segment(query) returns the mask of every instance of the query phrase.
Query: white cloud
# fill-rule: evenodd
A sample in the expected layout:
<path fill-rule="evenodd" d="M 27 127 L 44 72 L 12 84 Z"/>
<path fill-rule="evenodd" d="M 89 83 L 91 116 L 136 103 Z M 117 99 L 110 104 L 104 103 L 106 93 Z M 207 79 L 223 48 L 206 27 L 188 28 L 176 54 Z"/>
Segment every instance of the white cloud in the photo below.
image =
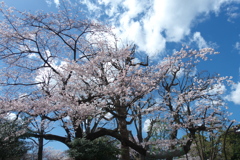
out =
<path fill-rule="evenodd" d="M 57 8 L 60 4 L 59 0 L 54 0 L 54 2 Z"/>
<path fill-rule="evenodd" d="M 236 104 L 240 104 L 240 82 L 236 83 L 238 84 L 233 85 L 232 90 L 230 94 L 230 95 L 227 96 L 226 99 L 235 103 Z"/>
<path fill-rule="evenodd" d="M 213 85 L 214 86 L 210 89 L 209 90 L 209 94 L 213 94 L 211 95 L 217 94 L 221 95 L 221 94 L 225 93 L 226 89 L 226 86 L 223 84 L 217 84 Z"/>
<path fill-rule="evenodd" d="M 108 119 L 110 119 L 114 116 L 109 112 L 107 113 L 106 113 L 104 117 Z"/>
<path fill-rule="evenodd" d="M 234 23 L 235 20 L 240 16 L 239 11 L 239 7 L 232 5 L 228 7 L 227 8 L 226 10 L 227 14 L 229 23 L 230 22 Z"/>
<path fill-rule="evenodd" d="M 239 52 L 240 54 L 240 42 L 236 42 L 234 46 L 236 50 L 237 49 Z"/>
<path fill-rule="evenodd" d="M 191 77 L 196 75 L 197 71 L 197 68 L 195 67 L 190 70 L 188 68 L 187 70 L 183 68 L 180 68 L 179 72 L 177 73 L 177 77 L 180 78 L 184 76 L 184 75 L 187 76 L 191 76 Z M 187 74 L 189 75 L 186 75 Z"/>
<path fill-rule="evenodd" d="M 6 119 L 11 120 L 11 121 L 16 120 L 17 117 L 16 114 L 12 113 L 8 113 L 6 116 Z"/>
<path fill-rule="evenodd" d="M 18 116 L 14 113 L 7 113 L 5 117 L 6 120 L 13 121 L 18 120 L 16 121 L 21 123 L 22 121 L 23 120 L 19 117 L 16 117 Z"/>
<path fill-rule="evenodd" d="M 90 1 L 88 0 L 82 0 L 81 3 L 86 5 L 90 11 L 95 11 L 99 9 L 99 7 Z"/>
<path fill-rule="evenodd" d="M 70 121 L 71 120 L 70 116 L 67 116 L 62 119 L 65 121 Z"/>
<path fill-rule="evenodd" d="M 44 84 L 39 84 L 38 87 L 42 87 L 46 85 L 47 83 L 48 85 L 46 86 L 50 87 L 49 90 L 51 87 L 55 87 L 56 83 L 57 85 L 58 79 L 56 78 L 58 78 L 50 67 L 44 67 L 46 68 L 41 68 L 37 70 L 37 74 L 35 78 L 35 82 L 41 82 Z M 59 72 L 64 75 L 64 68 L 67 66 L 67 62 L 65 61 L 56 62 L 58 61 L 52 61 L 51 64 L 52 67 Z M 50 54 L 50 52 L 48 51 L 44 52 L 47 54 Z"/>
<path fill-rule="evenodd" d="M 167 42 L 180 42 L 187 36 L 191 35 L 191 28 L 195 24 L 200 22 L 203 18 L 198 17 L 207 17 L 210 13 L 214 13 L 217 15 L 220 11 L 220 7 L 224 4 L 229 3 L 234 1 L 230 0 L 196 0 L 192 1 L 184 0 L 180 1 L 172 0 L 144 0 L 146 1 L 138 0 L 116 0 L 112 1 L 108 0 L 99 0 L 95 2 L 94 6 L 100 6 L 104 8 L 104 11 L 101 13 L 105 13 L 106 21 L 112 23 L 112 25 L 116 27 L 117 34 L 122 40 L 127 41 L 133 42 L 139 46 L 139 50 L 144 51 L 149 55 L 153 56 L 160 52 L 164 52 Z M 203 47 L 207 45 L 204 39 L 199 32 L 195 32 L 193 37 L 200 47 Z M 93 7 L 92 2 L 87 5 L 89 8 L 89 10 L 97 9 L 97 7 Z"/>
<path fill-rule="evenodd" d="M 57 8 L 60 4 L 60 1 L 58 0 L 45 0 L 45 1 L 48 5 L 49 6 L 53 5 L 52 4 L 52 3 L 56 3 L 55 4 Z"/>
<path fill-rule="evenodd" d="M 151 121 L 150 119 L 146 119 L 144 123 L 143 131 L 146 132 L 148 132 Z"/>
<path fill-rule="evenodd" d="M 104 11 L 108 16 L 116 16 L 119 12 L 119 5 L 120 7 L 123 0 L 98 0 L 98 3 L 102 5 L 109 6 L 110 6 L 109 8 Z"/>
<path fill-rule="evenodd" d="M 153 124 L 153 127 L 155 131 L 160 132 L 165 130 L 166 131 L 170 129 L 170 128 L 169 124 L 165 122 L 160 120 L 160 121 L 157 122 Z M 144 123 L 143 132 L 148 132 L 150 128 L 151 122 L 151 120 L 150 119 L 146 119 Z"/>
<path fill-rule="evenodd" d="M 50 5 L 51 7 L 52 1 L 51 0 L 45 0 L 45 1 L 49 7 Z"/>
<path fill-rule="evenodd" d="M 207 43 L 201 35 L 201 33 L 199 32 L 195 32 L 192 39 L 193 42 L 197 42 L 195 43 L 197 44 L 199 49 L 205 48 L 208 47 Z"/>

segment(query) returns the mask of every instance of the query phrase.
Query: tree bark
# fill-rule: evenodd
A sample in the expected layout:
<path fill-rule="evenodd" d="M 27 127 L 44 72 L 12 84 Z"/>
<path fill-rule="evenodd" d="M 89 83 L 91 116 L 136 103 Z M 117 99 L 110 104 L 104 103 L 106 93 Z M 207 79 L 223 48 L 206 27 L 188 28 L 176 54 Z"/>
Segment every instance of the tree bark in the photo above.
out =
<path fill-rule="evenodd" d="M 126 140 L 129 140 L 129 132 L 127 128 L 127 123 L 126 118 L 127 112 L 125 107 L 119 107 L 118 110 L 118 114 L 122 116 L 120 116 L 118 117 L 119 133 L 120 131 L 121 139 L 121 160 L 130 160 L 130 152 L 129 147 L 126 142 Z"/>
<path fill-rule="evenodd" d="M 59 136 L 58 135 L 48 134 L 41 135 L 32 133 L 29 133 L 31 134 L 27 134 L 31 137 L 40 138 L 41 137 L 47 140 L 54 140 L 60 142 L 64 144 L 68 147 L 70 148 L 71 146 L 70 147 L 69 142 L 71 142 L 68 138 Z"/>
<path fill-rule="evenodd" d="M 38 160 L 42 160 L 43 158 L 43 153 L 44 139 L 43 137 L 39 137 L 38 140 Z M 39 136 L 40 135 L 44 135 L 44 126 L 42 122 L 41 125 Z"/>
<path fill-rule="evenodd" d="M 44 139 L 41 137 L 39 138 L 38 139 L 39 142 L 38 147 L 38 160 L 42 160 L 43 156 L 43 143 Z"/>
<path fill-rule="evenodd" d="M 177 138 L 177 130 L 173 130 L 171 134 L 170 135 L 170 139 L 173 140 Z M 176 149 L 175 148 L 175 146 L 171 145 L 170 148 L 172 150 Z M 173 157 L 168 157 L 170 158 L 166 158 L 166 160 L 173 160 Z"/>

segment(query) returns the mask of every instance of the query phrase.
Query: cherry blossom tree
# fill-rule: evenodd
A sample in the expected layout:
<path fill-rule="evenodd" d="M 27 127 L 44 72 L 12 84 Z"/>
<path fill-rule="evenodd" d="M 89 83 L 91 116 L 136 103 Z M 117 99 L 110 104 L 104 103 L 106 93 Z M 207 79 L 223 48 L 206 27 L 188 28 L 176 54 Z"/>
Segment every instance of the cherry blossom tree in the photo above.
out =
<path fill-rule="evenodd" d="M 69 9 L 68 4 L 62 5 L 57 13 L 50 13 L 38 12 L 34 14 L 18 11 L 13 8 L 6 8 L 3 3 L 0 11 L 4 18 L 0 25 L 0 42 L 1 76 L 0 80 L 1 88 L 0 100 L 1 105 L 0 112 L 3 116 L 10 112 L 14 112 L 35 118 L 40 116 L 46 122 L 60 122 L 66 134 L 65 136 L 49 134 L 31 134 L 32 137 L 38 138 L 42 137 L 48 140 L 55 140 L 63 143 L 71 148 L 71 141 L 75 138 L 85 138 L 91 141 L 107 135 L 121 141 L 121 159 L 130 160 L 130 148 L 143 157 L 166 158 L 184 155 L 189 151 L 196 130 L 207 130 L 213 124 L 220 124 L 218 115 L 222 114 L 220 108 L 223 104 L 222 99 L 218 95 L 222 93 L 219 88 L 227 78 L 225 77 L 195 76 L 192 72 L 193 66 L 201 60 L 207 59 L 208 55 L 215 52 L 211 49 L 203 49 L 199 51 L 195 51 L 184 48 L 180 51 L 165 58 L 156 65 L 152 65 L 147 62 L 138 62 L 134 55 L 136 46 L 121 45 L 120 41 L 113 33 L 111 28 L 98 22 L 83 19 L 83 14 L 76 9 Z M 153 154 L 147 150 L 150 143 L 168 145 L 162 140 L 150 142 L 153 131 L 153 127 L 157 118 L 168 119 L 169 124 L 172 128 L 169 150 Z M 176 147 L 171 147 L 177 136 L 177 132 L 182 127 L 190 132 L 190 138 Z M 147 118 L 151 119 L 148 135 L 144 138 L 142 131 L 142 124 Z M 154 102 L 148 98 L 159 90 L 159 99 Z M 133 137 L 131 130 L 132 125 L 137 129 L 137 138 Z"/>
<path fill-rule="evenodd" d="M 42 159 L 53 160 L 72 160 L 74 159 L 70 158 L 66 152 L 59 150 L 57 150 L 51 147 L 46 147 L 45 149 L 44 147 Z M 24 156 L 24 159 L 38 159 L 38 155 L 37 151 L 38 149 L 38 145 L 37 147 L 34 143 L 31 147 L 32 150 Z"/>
<path fill-rule="evenodd" d="M 4 7 L 0 10 L 5 19 L 2 22 L 0 28 L 1 39 L 0 54 L 3 66 L 1 71 L 2 75 L 1 80 L 2 89 L 1 102 L 2 106 L 1 110 L 2 114 L 14 111 L 27 114 L 34 117 L 41 115 L 42 118 L 51 121 L 60 121 L 67 134 L 66 137 L 48 134 L 45 135 L 31 135 L 37 138 L 41 136 L 47 139 L 60 141 L 70 147 L 69 142 L 75 137 L 81 137 L 85 136 L 92 140 L 104 135 L 110 135 L 121 141 L 123 151 L 122 159 L 129 159 L 129 143 L 135 148 L 142 148 L 134 144 L 128 138 L 127 120 L 128 110 L 132 104 L 153 90 L 164 75 L 164 70 L 168 68 L 161 65 L 154 67 L 150 67 L 142 68 L 143 63 L 134 63 L 133 60 L 131 47 L 124 47 L 118 48 L 116 38 L 112 33 L 109 28 L 97 23 L 83 20 L 77 16 L 81 13 L 72 14 L 67 8 L 64 8 L 57 13 L 46 13 L 40 12 L 35 15 L 25 12 L 21 12 L 11 8 L 5 9 Z M 117 128 L 113 130 L 102 129 L 96 128 L 109 111 L 116 119 L 117 123 Z"/>
<path fill-rule="evenodd" d="M 198 51 L 191 50 L 186 48 L 174 53 L 173 55 L 165 58 L 166 61 L 170 61 L 171 65 L 167 74 L 160 83 L 158 91 L 159 99 L 159 105 L 165 109 L 159 113 L 161 121 L 168 124 L 168 132 L 170 132 L 169 139 L 172 140 L 178 141 L 180 130 L 184 130 L 188 136 L 189 139 L 195 139 L 195 134 L 201 131 L 206 131 L 213 134 L 223 127 L 226 126 L 229 121 L 228 116 L 229 115 L 226 111 L 227 106 L 223 98 L 225 87 L 230 81 L 231 77 L 222 77 L 219 75 L 212 75 L 206 71 L 198 72 L 197 69 L 197 64 L 202 60 L 206 61 L 209 57 L 208 53 L 214 53 L 213 49 L 205 49 Z M 153 131 L 154 125 L 159 122 L 155 117 L 150 120 L 153 128 L 149 128 L 149 133 Z M 179 142 L 168 145 L 167 149 L 175 149 Z M 172 159 L 174 156 L 169 155 L 168 159 Z"/>
<path fill-rule="evenodd" d="M 229 122 L 228 116 L 229 114 L 226 110 L 227 106 L 223 99 L 225 88 L 225 86 L 231 83 L 231 77 L 222 77 L 219 75 L 211 75 L 207 71 L 199 72 L 196 65 L 202 61 L 207 61 L 209 56 L 212 54 L 218 54 L 212 49 L 208 48 L 197 51 L 189 49 L 186 47 L 170 56 L 164 57 L 163 62 L 170 64 L 166 74 L 159 84 L 158 88 L 152 92 L 153 95 L 156 90 L 158 96 L 155 95 L 155 100 L 150 97 L 144 100 L 142 99 L 131 108 L 137 134 L 137 138 L 132 138 L 134 141 L 144 145 L 146 150 L 147 148 L 150 152 L 152 146 L 159 149 L 155 154 L 155 156 L 151 155 L 151 157 L 172 159 L 173 157 L 180 156 L 188 152 L 193 140 L 196 140 L 196 133 L 203 131 L 207 132 L 210 134 L 215 134 Z M 160 127 L 165 127 L 169 135 L 165 136 L 167 139 L 161 140 L 160 136 L 158 140 L 156 140 L 156 135 L 161 134 Z M 147 136 L 143 137 L 142 127 L 144 122 L 148 121 Z M 188 136 L 187 140 L 179 139 L 179 132 L 181 131 L 183 135 L 187 134 Z M 165 125 L 159 127 L 159 123 Z"/>
<path fill-rule="evenodd" d="M 18 11 L 13 8 L 7 8 L 2 4 L 1 12 L 4 18 L 1 25 L 1 61 L 2 66 L 1 71 L 2 76 L 1 81 L 2 90 L 1 95 L 1 104 L 3 104 L 1 110 L 2 116 L 13 111 L 26 114 L 34 118 L 40 116 L 45 122 L 50 121 L 55 122 L 60 121 L 68 136 L 64 137 L 57 135 L 40 135 L 47 139 L 59 141 L 69 146 L 68 142 L 74 137 L 82 137 L 84 132 L 88 133 L 95 130 L 98 123 L 103 116 L 101 116 L 94 122 L 90 116 L 95 116 L 100 111 L 94 103 L 94 99 L 101 98 L 94 91 L 95 84 L 91 83 L 91 87 L 87 86 L 86 81 L 91 81 L 84 78 L 78 92 L 74 86 L 73 82 L 70 82 L 73 72 L 72 70 L 67 70 L 67 65 L 74 63 L 82 66 L 86 63 L 90 63 L 98 51 L 94 43 L 91 39 L 96 38 L 102 34 L 109 33 L 109 28 L 94 22 L 87 21 L 78 16 L 83 15 L 77 11 L 73 13 L 66 8 L 62 8 L 58 13 L 47 13 L 39 12 L 34 15 L 26 12 L 22 12 Z M 92 130 L 90 130 L 90 123 L 95 123 Z M 33 137 L 39 138 L 39 134 L 32 134 Z"/>

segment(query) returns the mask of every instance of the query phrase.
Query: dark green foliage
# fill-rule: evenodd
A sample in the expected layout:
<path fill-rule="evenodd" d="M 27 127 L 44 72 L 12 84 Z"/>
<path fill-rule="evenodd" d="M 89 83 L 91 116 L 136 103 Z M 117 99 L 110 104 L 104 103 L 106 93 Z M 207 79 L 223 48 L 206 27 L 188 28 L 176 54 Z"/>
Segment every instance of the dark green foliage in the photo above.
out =
<path fill-rule="evenodd" d="M 236 160 L 240 159 L 240 132 L 233 131 L 235 130 L 233 129 L 229 129 L 231 130 L 227 133 L 226 138 L 225 150 L 226 149 L 227 158 L 232 160 Z"/>
<path fill-rule="evenodd" d="M 116 160 L 119 153 L 119 149 L 116 146 L 115 142 L 111 141 L 109 138 L 103 137 L 105 138 L 99 138 L 93 141 L 92 141 L 82 138 L 75 139 L 71 144 L 72 147 L 68 151 L 69 156 L 76 159 L 77 160 Z"/>
<path fill-rule="evenodd" d="M 225 130 L 225 128 L 221 129 L 217 132 L 211 132 L 205 131 L 197 132 L 193 141 L 190 152 L 189 152 L 188 156 L 192 158 L 196 158 L 213 160 L 217 159 L 236 160 L 240 160 L 240 132 L 235 128 L 239 128 L 239 126 L 235 126 L 228 130 Z M 186 137 L 188 136 L 183 136 Z"/>
<path fill-rule="evenodd" d="M 0 160 L 15 160 L 20 159 L 23 155 L 27 153 L 28 149 L 27 144 L 28 143 L 23 140 L 22 132 L 21 132 L 23 125 L 18 122 L 14 121 L 5 120 L 1 119 L 0 122 Z"/>
<path fill-rule="evenodd" d="M 14 141 L 10 141 L 6 143 L 2 143 L 0 142 L 1 143 L 0 148 L 0 160 L 1 160 L 19 159 L 26 154 L 28 149 L 26 145 L 26 142 L 21 140 L 18 140 L 17 137 Z"/>

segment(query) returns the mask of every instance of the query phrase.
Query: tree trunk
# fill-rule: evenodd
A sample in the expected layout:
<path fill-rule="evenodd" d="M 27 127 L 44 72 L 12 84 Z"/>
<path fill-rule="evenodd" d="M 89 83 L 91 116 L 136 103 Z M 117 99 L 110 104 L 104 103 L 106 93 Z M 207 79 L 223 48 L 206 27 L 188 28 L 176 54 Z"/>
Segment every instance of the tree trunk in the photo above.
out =
<path fill-rule="evenodd" d="M 170 135 L 170 139 L 173 140 L 177 138 L 177 130 L 176 130 L 172 131 L 172 133 Z M 175 146 L 171 145 L 170 148 L 172 150 L 176 149 L 175 148 Z M 166 160 L 173 160 L 173 157 L 169 157 L 171 158 L 166 158 Z"/>
<path fill-rule="evenodd" d="M 41 137 L 37 140 L 39 141 L 38 148 L 38 160 L 42 160 L 43 156 L 43 137 Z"/>
<path fill-rule="evenodd" d="M 43 135 L 44 133 L 44 126 L 42 125 L 44 125 L 42 122 L 39 135 L 42 137 L 39 137 L 38 140 L 38 160 L 42 160 L 43 158 L 43 150 L 44 142 L 44 138 L 40 135 Z"/>
<path fill-rule="evenodd" d="M 123 140 L 125 139 L 129 140 L 129 132 L 127 128 L 127 123 L 126 118 L 127 112 L 125 108 L 124 107 L 120 107 L 118 110 L 118 114 L 122 116 L 120 116 L 118 117 L 119 129 L 120 134 L 122 138 L 121 143 L 121 160 L 130 160 L 129 146 L 126 144 L 128 143 Z"/>

